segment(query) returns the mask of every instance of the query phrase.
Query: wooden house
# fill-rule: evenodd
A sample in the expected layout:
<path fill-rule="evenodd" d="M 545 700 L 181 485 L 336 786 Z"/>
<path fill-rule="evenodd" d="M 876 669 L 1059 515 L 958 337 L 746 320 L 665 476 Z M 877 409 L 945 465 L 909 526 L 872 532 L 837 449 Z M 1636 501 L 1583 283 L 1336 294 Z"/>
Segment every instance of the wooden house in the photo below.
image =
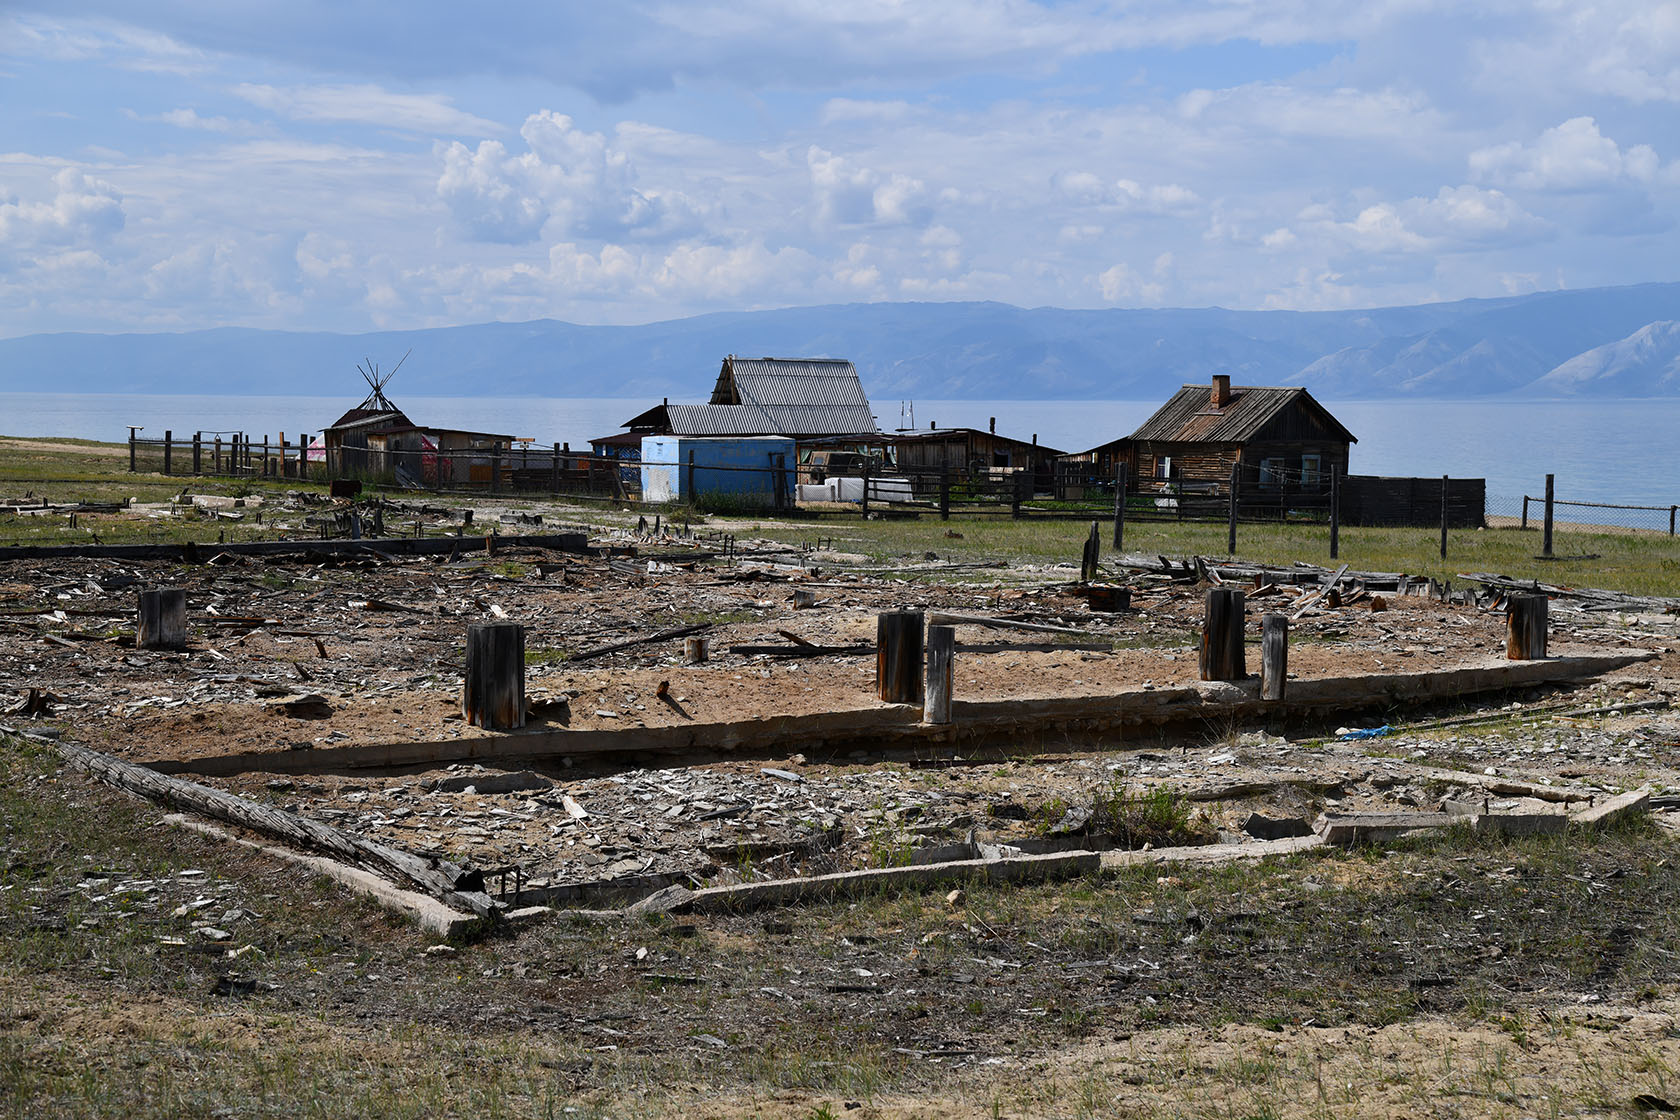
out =
<path fill-rule="evenodd" d="M 994 420 L 988 430 L 960 427 L 899 432 L 887 437 L 887 443 L 893 449 L 897 471 L 919 477 L 947 473 L 953 476 L 1028 474 L 1034 479 L 1034 489 L 1048 488 L 1054 462 L 1064 452 L 1038 442 L 1036 434 L 1030 442 L 996 434 Z"/>
<path fill-rule="evenodd" d="M 1332 469 L 1347 474 L 1350 447 L 1357 439 L 1303 387 L 1232 386 L 1228 375 L 1214 375 L 1211 385 L 1186 385 L 1130 436 L 1061 459 L 1058 490 L 1082 480 L 1087 487 L 1125 475 L 1131 492 L 1169 489 L 1182 485 L 1215 492 L 1227 486 L 1234 466 L 1241 467 L 1242 486 L 1269 490 L 1314 493 L 1328 488 Z"/>

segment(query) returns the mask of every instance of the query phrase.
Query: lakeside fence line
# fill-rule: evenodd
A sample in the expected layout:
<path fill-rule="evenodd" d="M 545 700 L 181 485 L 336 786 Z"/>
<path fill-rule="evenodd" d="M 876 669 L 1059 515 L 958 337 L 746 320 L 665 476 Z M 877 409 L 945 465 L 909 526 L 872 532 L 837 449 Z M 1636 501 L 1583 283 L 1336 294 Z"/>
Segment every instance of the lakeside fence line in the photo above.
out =
<path fill-rule="evenodd" d="M 1129 521 L 1317 522 L 1331 526 L 1333 537 L 1341 525 L 1404 525 L 1460 529 L 1484 527 L 1488 516 L 1506 516 L 1529 528 L 1532 508 L 1549 504 L 1555 526 L 1557 508 L 1615 511 L 1624 518 L 1606 524 L 1675 535 L 1680 507 L 1594 502 L 1548 497 L 1487 495 L 1484 479 L 1393 478 L 1242 464 L 1223 477 L 1179 475 L 1164 479 L 1134 479 L 1126 491 L 1116 476 L 1100 474 L 1091 464 L 1063 461 L 1044 472 L 1004 468 L 866 468 L 850 491 L 858 496 L 820 511 L 825 514 L 901 512 L 1047 518 Z M 814 483 L 810 465 L 767 462 L 764 467 L 650 462 L 571 450 L 566 444 L 492 451 L 445 448 L 425 451 L 331 448 L 324 458 L 311 458 L 307 440 L 247 436 L 177 439 L 167 430 L 162 438 L 129 439 L 130 471 L 156 470 L 166 474 L 323 482 L 355 476 L 389 488 L 419 492 L 546 494 L 586 501 L 639 503 L 643 466 L 688 472 L 685 501 L 696 500 L 696 475 L 734 472 L 762 476 L 763 485 L 732 488 L 746 492 L 727 504 L 762 504 L 778 510 L 794 507 L 798 494 L 788 486 Z M 701 502 L 721 498 L 721 494 L 699 493 Z"/>

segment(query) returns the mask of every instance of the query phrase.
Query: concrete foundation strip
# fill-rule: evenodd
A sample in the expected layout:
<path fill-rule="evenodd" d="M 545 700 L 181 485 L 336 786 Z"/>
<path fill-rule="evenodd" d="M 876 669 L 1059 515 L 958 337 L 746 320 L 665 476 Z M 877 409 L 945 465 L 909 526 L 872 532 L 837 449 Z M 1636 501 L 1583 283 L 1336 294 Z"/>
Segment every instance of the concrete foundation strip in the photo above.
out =
<path fill-rule="evenodd" d="M 563 730 L 528 728 L 505 734 L 435 741 L 346 746 L 295 751 L 257 751 L 193 759 L 156 759 L 145 764 L 160 773 L 236 774 L 248 772 L 321 773 L 471 761 L 493 764 L 628 753 L 750 752 L 785 753 L 793 743 L 802 751 L 887 747 L 972 745 L 1003 737 L 1086 732 L 1247 717 L 1266 717 L 1377 705 L 1427 702 L 1595 676 L 1657 656 L 1646 650 L 1626 650 L 1613 653 L 1588 653 L 1517 662 L 1496 659 L 1454 668 L 1290 681 L 1287 701 L 1262 702 L 1257 679 L 1148 690 L 1136 689 L 1106 696 L 953 702 L 951 725 L 923 725 L 919 705 L 895 705 L 724 722 L 607 730 Z"/>

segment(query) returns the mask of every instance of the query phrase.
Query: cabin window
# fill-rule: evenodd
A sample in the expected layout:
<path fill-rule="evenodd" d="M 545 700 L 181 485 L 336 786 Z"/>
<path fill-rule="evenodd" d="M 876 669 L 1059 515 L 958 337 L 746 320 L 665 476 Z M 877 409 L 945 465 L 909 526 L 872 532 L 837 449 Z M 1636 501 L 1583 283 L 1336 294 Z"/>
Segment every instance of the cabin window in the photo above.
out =
<path fill-rule="evenodd" d="M 1315 488 L 1321 485 L 1323 476 L 1322 455 L 1317 453 L 1303 454 L 1302 461 L 1302 486 L 1308 488 Z"/>
<path fill-rule="evenodd" d="M 1155 478 L 1162 480 L 1168 480 L 1171 476 L 1171 456 L 1159 456 L 1156 460 Z"/>
<path fill-rule="evenodd" d="M 1282 459 L 1274 457 L 1261 458 L 1259 469 L 1259 486 L 1264 489 L 1275 489 L 1280 487 L 1282 483 Z"/>

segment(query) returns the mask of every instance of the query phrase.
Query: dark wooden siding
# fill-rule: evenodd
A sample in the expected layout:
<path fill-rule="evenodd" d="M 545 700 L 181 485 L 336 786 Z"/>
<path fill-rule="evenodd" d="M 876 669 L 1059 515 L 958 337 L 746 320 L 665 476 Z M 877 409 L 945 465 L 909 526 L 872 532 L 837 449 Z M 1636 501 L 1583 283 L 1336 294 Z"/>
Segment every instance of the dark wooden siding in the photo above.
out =
<path fill-rule="evenodd" d="M 1438 478 L 1399 478 L 1349 475 L 1344 479 L 1341 495 L 1341 517 L 1348 525 L 1437 527 L 1441 521 L 1442 480 Z M 1485 524 L 1485 479 L 1453 479 L 1448 481 L 1448 525 L 1459 528 L 1479 528 Z"/>

